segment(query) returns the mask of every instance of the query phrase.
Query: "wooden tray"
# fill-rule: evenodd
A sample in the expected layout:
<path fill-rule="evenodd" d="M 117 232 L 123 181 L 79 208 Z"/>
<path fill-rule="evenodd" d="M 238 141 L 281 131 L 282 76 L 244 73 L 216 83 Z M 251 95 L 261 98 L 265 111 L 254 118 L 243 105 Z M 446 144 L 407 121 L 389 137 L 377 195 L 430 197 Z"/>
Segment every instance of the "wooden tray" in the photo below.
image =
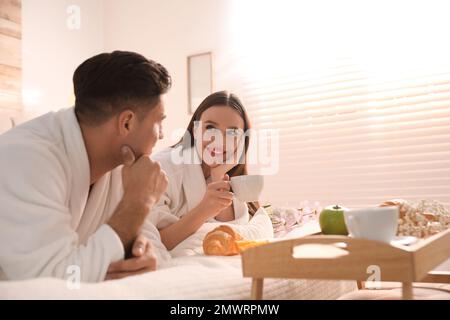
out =
<path fill-rule="evenodd" d="M 434 268 L 450 258 L 450 229 L 408 246 L 396 246 L 381 242 L 362 239 L 357 239 L 344 236 L 329 236 L 319 235 L 272 242 L 268 244 L 248 249 L 242 253 L 243 276 L 253 278 L 251 295 L 251 299 L 262 299 L 263 285 L 263 278 L 333 279 L 344 280 L 367 281 L 373 272 L 379 270 L 377 281 L 389 281 L 402 282 L 402 295 L 404 299 L 412 299 L 412 282 L 427 282 L 450 283 L 450 272 L 429 272 Z"/>

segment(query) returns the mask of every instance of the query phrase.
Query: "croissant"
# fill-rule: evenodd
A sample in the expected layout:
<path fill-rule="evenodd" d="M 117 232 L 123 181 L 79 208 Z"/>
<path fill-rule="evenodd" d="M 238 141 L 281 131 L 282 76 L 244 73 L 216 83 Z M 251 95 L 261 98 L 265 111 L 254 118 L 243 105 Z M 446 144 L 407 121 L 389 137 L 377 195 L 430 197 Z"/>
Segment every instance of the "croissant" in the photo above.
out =
<path fill-rule="evenodd" d="M 211 255 L 226 256 L 235 255 L 239 254 L 239 249 L 236 241 L 243 240 L 241 236 L 230 227 L 225 225 L 223 225 L 216 228 L 207 234 L 203 240 L 203 250 L 206 255 Z"/>

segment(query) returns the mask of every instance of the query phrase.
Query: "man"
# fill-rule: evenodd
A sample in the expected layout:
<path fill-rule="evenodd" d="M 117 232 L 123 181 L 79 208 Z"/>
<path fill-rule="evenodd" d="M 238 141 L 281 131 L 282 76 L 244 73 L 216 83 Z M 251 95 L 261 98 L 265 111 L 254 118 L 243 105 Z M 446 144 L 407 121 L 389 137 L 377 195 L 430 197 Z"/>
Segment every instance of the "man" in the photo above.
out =
<path fill-rule="evenodd" d="M 167 177 L 158 164 L 148 157 L 158 139 L 163 139 L 162 122 L 164 118 L 164 96 L 171 84 L 171 78 L 164 67 L 136 53 L 116 51 L 97 55 L 83 62 L 76 70 L 73 77 L 75 98 L 75 107 L 47 114 L 19 126 L 0 136 L 0 279 L 21 279 L 48 276 L 62 278 L 67 278 L 77 271 L 81 281 L 92 282 L 119 278 L 156 269 L 156 254 L 160 259 L 168 256 L 155 227 L 145 222 L 147 214 L 167 187 Z"/>

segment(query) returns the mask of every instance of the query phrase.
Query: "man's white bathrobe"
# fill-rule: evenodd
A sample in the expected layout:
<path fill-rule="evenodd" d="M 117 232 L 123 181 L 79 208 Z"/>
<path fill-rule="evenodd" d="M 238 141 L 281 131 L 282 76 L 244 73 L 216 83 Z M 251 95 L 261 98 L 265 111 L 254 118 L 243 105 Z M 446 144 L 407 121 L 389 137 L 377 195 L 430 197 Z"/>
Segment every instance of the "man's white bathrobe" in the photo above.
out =
<path fill-rule="evenodd" d="M 123 246 L 117 234 L 106 223 L 113 213 L 123 194 L 121 174 L 121 166 L 106 174 L 90 190 L 90 172 L 88 158 L 80 128 L 73 107 L 56 112 L 49 113 L 19 126 L 0 136 L 0 279 L 20 279 L 46 276 L 64 278 L 73 275 L 78 265 L 82 281 L 91 282 L 103 280 L 110 263 L 124 258 Z M 168 257 L 167 251 L 161 242 L 156 228 L 147 221 L 143 231 L 144 235 L 151 239 L 159 259 L 164 259 Z"/>

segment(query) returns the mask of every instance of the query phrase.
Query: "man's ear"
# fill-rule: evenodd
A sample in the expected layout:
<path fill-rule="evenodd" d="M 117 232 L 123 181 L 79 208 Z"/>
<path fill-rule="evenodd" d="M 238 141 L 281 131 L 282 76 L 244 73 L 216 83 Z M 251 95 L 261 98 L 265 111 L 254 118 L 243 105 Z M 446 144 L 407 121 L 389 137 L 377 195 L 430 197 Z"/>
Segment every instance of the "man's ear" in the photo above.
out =
<path fill-rule="evenodd" d="M 118 130 L 120 135 L 123 136 L 127 136 L 132 130 L 136 123 L 136 115 L 133 111 L 129 110 L 125 110 L 118 114 Z"/>

